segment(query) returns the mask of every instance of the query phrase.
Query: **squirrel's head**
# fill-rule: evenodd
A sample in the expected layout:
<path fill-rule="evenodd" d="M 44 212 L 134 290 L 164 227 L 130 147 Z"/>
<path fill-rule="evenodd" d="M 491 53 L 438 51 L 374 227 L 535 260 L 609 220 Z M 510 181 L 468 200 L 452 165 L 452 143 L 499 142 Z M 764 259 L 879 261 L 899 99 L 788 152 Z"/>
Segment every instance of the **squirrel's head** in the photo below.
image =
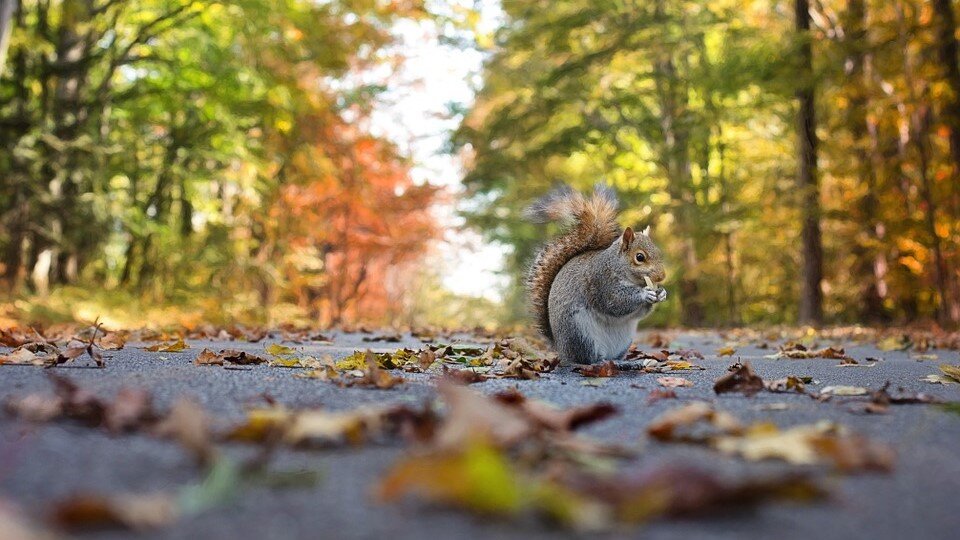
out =
<path fill-rule="evenodd" d="M 650 237 L 649 226 L 639 233 L 635 233 L 631 227 L 626 228 L 615 243 L 619 253 L 629 271 L 630 276 L 637 285 L 643 286 L 645 282 L 644 277 L 649 277 L 651 281 L 659 284 L 665 280 L 666 276 L 662 254 L 660 250 Z"/>

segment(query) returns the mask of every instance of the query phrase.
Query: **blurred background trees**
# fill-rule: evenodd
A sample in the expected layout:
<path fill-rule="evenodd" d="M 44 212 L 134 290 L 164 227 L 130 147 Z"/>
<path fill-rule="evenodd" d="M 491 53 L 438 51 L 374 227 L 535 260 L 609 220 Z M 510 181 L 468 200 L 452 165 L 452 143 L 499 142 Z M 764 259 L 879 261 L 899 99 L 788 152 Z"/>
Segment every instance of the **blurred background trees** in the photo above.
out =
<path fill-rule="evenodd" d="M 561 179 L 583 188 L 601 180 L 613 184 L 625 199 L 624 223 L 648 223 L 669 255 L 678 301 L 658 314 L 663 322 L 710 325 L 768 322 L 909 322 L 935 319 L 947 326 L 960 321 L 960 161 L 956 160 L 960 139 L 960 91 L 954 6 L 949 0 L 711 1 L 574 0 L 563 2 L 504 0 L 505 22 L 495 36 L 481 91 L 454 138 L 467 160 L 467 220 L 493 240 L 510 247 L 509 269 L 518 276 L 548 231 L 521 222 L 520 208 Z"/>
<path fill-rule="evenodd" d="M 672 299 L 656 316 L 661 324 L 712 325 L 767 323 L 895 323 L 930 321 L 955 326 L 960 320 L 960 90 L 955 2 L 948 0 L 601 0 L 457 2 L 441 10 L 416 0 L 232 0 L 26 0 L 2 5 L 9 18 L 9 47 L 0 82 L 0 281 L 11 298 L 42 298 L 78 286 L 80 298 L 104 291 L 126 301 L 207 305 L 205 313 L 259 317 L 276 306 L 289 306 L 308 320 L 322 324 L 446 322 L 516 322 L 524 318 L 519 279 L 540 243 L 553 232 L 521 221 L 520 209 L 560 180 L 585 189 L 599 180 L 615 186 L 624 201 L 623 223 L 649 224 L 670 258 Z M 411 153 L 370 126 L 385 89 L 366 74 L 402 64 L 394 30 L 401 21 L 429 21 L 449 31 L 447 45 L 481 50 L 485 59 L 474 102 L 450 106 L 462 120 L 449 149 L 463 161 L 464 179 L 455 194 L 466 226 L 505 250 L 511 284 L 500 305 L 450 294 L 427 254 L 456 222 L 437 217 L 434 207 L 451 201 L 429 183 L 413 180 Z M 481 31 L 477 23 L 493 8 L 499 18 L 496 32 Z"/>
<path fill-rule="evenodd" d="M 416 2 L 273 0 L 197 1 L 177 0 L 23 0 L 14 14 L 7 66 L 0 87 L 0 280 L 8 290 L 40 293 L 75 283 L 130 292 L 160 301 L 217 296 L 242 299 L 253 313 L 281 301 L 295 304 L 324 324 L 375 316 L 379 320 L 389 319 L 395 298 L 411 287 L 397 272 L 420 256 L 437 232 L 428 211 L 436 190 L 411 183 L 407 162 L 391 142 L 368 133 L 366 119 L 379 88 L 350 81 L 350 76 L 390 60 L 382 52 L 391 39 L 390 25 L 399 18 L 424 16 Z"/>

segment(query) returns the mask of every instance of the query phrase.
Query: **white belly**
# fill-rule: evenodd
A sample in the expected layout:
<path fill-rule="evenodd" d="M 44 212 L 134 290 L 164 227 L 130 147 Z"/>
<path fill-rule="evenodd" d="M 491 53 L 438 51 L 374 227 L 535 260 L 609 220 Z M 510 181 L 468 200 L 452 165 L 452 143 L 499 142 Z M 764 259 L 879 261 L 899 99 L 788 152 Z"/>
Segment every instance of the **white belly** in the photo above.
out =
<path fill-rule="evenodd" d="M 637 327 L 638 317 L 614 318 L 587 310 L 581 310 L 574 315 L 578 327 L 588 336 L 592 338 L 595 355 L 607 359 L 617 356 L 627 348 L 632 340 Z"/>

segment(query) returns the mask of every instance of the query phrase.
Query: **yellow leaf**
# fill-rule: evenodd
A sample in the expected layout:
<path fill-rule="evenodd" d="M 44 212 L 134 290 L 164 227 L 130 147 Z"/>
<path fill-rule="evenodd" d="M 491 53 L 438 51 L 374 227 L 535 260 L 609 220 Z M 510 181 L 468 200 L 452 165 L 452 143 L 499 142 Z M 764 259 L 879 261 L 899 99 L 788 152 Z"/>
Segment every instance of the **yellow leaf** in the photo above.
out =
<path fill-rule="evenodd" d="M 392 501 L 408 494 L 414 494 L 436 503 L 451 505 L 487 514 L 515 514 L 522 510 L 529 500 L 524 494 L 516 472 L 502 452 L 486 444 L 474 443 L 461 451 L 420 456 L 411 456 L 394 465 L 378 486 L 378 497 L 384 501 Z"/>
<path fill-rule="evenodd" d="M 149 347 L 144 348 L 144 350 L 152 352 L 180 352 L 189 348 L 182 338 L 181 338 L 174 342 L 165 344 L 163 343 L 159 343 Z"/>
<path fill-rule="evenodd" d="M 960 366 L 954 366 L 947 364 L 941 364 L 940 369 L 943 373 L 943 374 L 957 382 L 960 383 Z"/>
<path fill-rule="evenodd" d="M 295 354 L 296 351 L 292 348 L 276 343 L 270 345 L 265 348 L 266 352 L 274 356 L 287 355 Z"/>

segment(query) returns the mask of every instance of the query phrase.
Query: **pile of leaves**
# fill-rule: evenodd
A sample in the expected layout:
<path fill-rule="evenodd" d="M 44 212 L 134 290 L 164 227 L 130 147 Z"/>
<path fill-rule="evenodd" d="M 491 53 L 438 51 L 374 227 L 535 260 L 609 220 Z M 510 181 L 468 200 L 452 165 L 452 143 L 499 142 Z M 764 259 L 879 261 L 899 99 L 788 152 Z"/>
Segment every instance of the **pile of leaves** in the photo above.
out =
<path fill-rule="evenodd" d="M 123 341 L 119 338 L 103 336 L 98 342 L 99 324 L 93 328 L 89 338 L 83 338 L 73 335 L 59 341 L 46 338 L 36 332 L 31 336 L 13 334 L 7 331 L 3 331 L 2 340 L 3 345 L 16 347 L 6 355 L 0 355 L 0 365 L 6 364 L 15 365 L 32 365 L 48 367 L 54 367 L 85 356 L 90 358 L 99 369 L 105 367 L 102 350 L 123 348 Z"/>
<path fill-rule="evenodd" d="M 573 432 L 577 428 L 606 418 L 615 413 L 614 407 L 602 403 L 564 410 L 524 397 L 516 391 L 485 396 L 459 386 L 441 383 L 439 389 L 447 412 L 429 438 L 421 439 L 411 452 L 397 462 L 378 485 L 379 499 L 392 502 L 410 496 L 479 513 L 515 516 L 532 513 L 577 529 L 607 529 L 619 523 L 638 523 L 659 517 L 697 513 L 733 505 L 752 505 L 781 498 L 806 499 L 821 496 L 824 492 L 804 475 L 798 475 L 730 480 L 688 465 L 641 467 L 627 465 L 634 451 L 590 440 Z"/>
<path fill-rule="evenodd" d="M 403 378 L 388 379 L 379 372 L 387 370 L 400 370 L 413 373 L 435 373 L 464 382 L 472 383 L 494 378 L 534 379 L 555 369 L 559 363 L 556 355 L 545 351 L 520 338 L 500 340 L 486 348 L 469 345 L 448 344 L 430 345 L 418 350 L 403 348 L 390 352 L 357 351 L 341 360 L 322 359 L 320 366 L 300 376 L 332 381 L 344 385 L 351 377 L 369 380 L 394 380 L 399 383 Z M 373 384 L 381 388 L 393 385 Z"/>

